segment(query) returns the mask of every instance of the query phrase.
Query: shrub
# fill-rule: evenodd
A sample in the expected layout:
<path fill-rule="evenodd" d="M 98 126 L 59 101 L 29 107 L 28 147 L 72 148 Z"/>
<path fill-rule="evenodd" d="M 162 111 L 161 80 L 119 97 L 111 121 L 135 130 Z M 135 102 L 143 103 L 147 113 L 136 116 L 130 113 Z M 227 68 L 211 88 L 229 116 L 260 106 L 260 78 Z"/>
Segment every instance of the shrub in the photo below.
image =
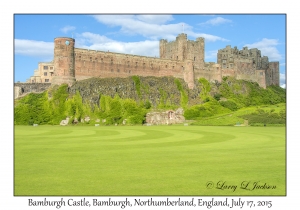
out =
<path fill-rule="evenodd" d="M 233 101 L 232 100 L 228 100 L 226 101 L 221 101 L 219 102 L 222 106 L 231 110 L 232 111 L 236 111 L 238 108 L 237 104 Z"/>

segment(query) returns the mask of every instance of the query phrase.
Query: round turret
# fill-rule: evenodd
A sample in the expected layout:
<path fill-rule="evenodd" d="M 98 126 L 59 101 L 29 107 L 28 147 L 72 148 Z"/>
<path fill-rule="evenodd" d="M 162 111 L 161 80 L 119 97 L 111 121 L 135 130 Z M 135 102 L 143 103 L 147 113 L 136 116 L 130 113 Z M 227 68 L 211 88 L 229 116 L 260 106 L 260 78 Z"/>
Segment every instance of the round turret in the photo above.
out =
<path fill-rule="evenodd" d="M 75 62 L 74 53 L 75 39 L 67 37 L 60 37 L 54 39 L 54 76 L 52 80 L 52 84 L 57 84 L 59 85 L 65 83 L 69 85 L 70 87 L 75 81 Z"/>

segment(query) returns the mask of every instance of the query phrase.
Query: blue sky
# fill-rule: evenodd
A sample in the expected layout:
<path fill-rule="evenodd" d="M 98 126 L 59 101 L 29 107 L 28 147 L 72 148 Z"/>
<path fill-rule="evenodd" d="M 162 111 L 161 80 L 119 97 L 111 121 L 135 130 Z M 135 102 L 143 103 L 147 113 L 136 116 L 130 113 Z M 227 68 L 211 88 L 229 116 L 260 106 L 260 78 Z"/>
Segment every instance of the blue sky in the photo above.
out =
<path fill-rule="evenodd" d="M 84 14 L 76 15 L 68 14 L 64 15 L 52 14 L 14 14 L 14 82 L 18 81 L 25 82 L 29 77 L 33 75 L 33 71 L 38 68 L 38 62 L 45 62 L 53 60 L 53 42 L 55 37 L 73 37 L 76 41 L 75 47 L 131 54 L 151 56 L 159 56 L 159 39 L 166 39 L 170 41 L 175 39 L 178 34 L 183 32 L 187 34 L 188 39 L 194 40 L 198 37 L 205 37 L 205 62 L 216 62 L 217 54 L 217 50 L 226 47 L 227 45 L 236 46 L 240 49 L 245 46 L 252 48 L 257 48 L 261 50 L 262 54 L 269 57 L 269 61 L 280 61 L 280 82 L 282 87 L 285 87 L 286 57 L 286 15 L 282 14 L 269 14 L 262 15 L 254 14 L 242 15 L 234 14 L 230 15 L 222 14 L 215 14 L 202 15 L 198 14 L 160 15 L 118 15 Z"/>

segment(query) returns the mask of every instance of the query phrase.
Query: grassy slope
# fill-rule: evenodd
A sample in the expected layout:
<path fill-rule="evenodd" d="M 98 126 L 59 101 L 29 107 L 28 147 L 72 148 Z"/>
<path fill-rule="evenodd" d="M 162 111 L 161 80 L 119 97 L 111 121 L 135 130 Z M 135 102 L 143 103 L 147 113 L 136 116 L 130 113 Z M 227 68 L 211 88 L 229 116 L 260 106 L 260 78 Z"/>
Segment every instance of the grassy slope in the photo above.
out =
<path fill-rule="evenodd" d="M 274 113 L 278 113 L 282 110 L 286 110 L 286 106 L 285 102 L 280 104 L 272 105 L 263 105 L 259 106 L 245 107 L 234 112 L 219 115 L 215 115 L 211 117 L 203 118 L 205 119 L 200 119 L 193 123 L 193 125 L 217 125 L 221 126 L 232 125 L 236 125 L 238 122 L 242 124 L 244 123 L 244 119 L 241 116 L 248 114 L 255 113 L 258 108 L 268 112 L 270 112 L 270 110 L 274 110 Z M 268 124 L 266 125 L 269 126 L 275 126 L 270 124 Z M 281 126 L 285 126 L 283 123 Z"/>
<path fill-rule="evenodd" d="M 51 126 L 40 126 L 36 127 L 22 126 L 15 126 L 15 172 L 15 195 L 285 195 L 285 156 L 285 128 L 257 127 L 240 127 L 158 126 L 139 126 L 117 127 L 113 126 L 97 127 L 85 127 L 71 126 L 67 127 Z M 231 190 L 207 189 L 205 184 L 209 181 L 214 182 L 215 186 L 218 181 L 226 181 L 226 184 L 240 186 L 243 181 L 259 182 L 277 186 L 275 190 L 255 190 L 251 191 L 238 189 L 234 192 Z"/>

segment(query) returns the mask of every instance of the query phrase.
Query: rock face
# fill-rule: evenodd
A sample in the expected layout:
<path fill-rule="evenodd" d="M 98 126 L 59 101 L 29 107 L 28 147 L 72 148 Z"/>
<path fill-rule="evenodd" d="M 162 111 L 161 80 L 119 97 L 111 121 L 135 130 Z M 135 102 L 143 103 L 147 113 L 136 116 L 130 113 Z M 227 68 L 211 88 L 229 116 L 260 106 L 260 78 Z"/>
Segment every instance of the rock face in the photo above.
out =
<path fill-rule="evenodd" d="M 146 124 L 149 125 L 149 124 L 154 125 L 168 125 L 173 124 L 182 123 L 186 120 L 185 119 L 183 115 L 183 110 L 184 109 L 180 108 L 175 111 L 171 110 L 170 110 L 162 112 L 151 112 L 146 114 Z"/>
<path fill-rule="evenodd" d="M 88 101 L 92 104 L 97 104 L 101 95 L 105 95 L 113 97 L 117 94 L 123 99 L 130 98 L 136 101 L 145 101 L 147 100 L 151 103 L 152 107 L 156 107 L 160 103 L 168 103 L 179 106 L 181 105 L 181 94 L 176 85 L 174 81 L 176 78 L 172 77 L 152 77 L 139 77 L 140 81 L 139 87 L 135 83 L 133 79 L 129 77 L 127 78 L 92 78 L 75 82 L 73 86 L 69 88 L 69 92 L 71 95 L 76 93 L 78 90 L 84 101 Z M 177 78 L 181 82 L 183 88 L 187 95 L 189 99 L 189 105 L 192 105 L 200 103 L 200 99 L 199 94 L 201 90 L 199 85 L 200 84 L 196 83 L 194 89 L 189 89 L 187 85 L 183 79 Z M 139 92 L 137 91 L 139 88 Z"/>
<path fill-rule="evenodd" d="M 69 117 L 65 118 L 67 119 L 61 121 L 60 124 L 61 125 L 63 126 L 68 125 L 69 121 Z"/>

